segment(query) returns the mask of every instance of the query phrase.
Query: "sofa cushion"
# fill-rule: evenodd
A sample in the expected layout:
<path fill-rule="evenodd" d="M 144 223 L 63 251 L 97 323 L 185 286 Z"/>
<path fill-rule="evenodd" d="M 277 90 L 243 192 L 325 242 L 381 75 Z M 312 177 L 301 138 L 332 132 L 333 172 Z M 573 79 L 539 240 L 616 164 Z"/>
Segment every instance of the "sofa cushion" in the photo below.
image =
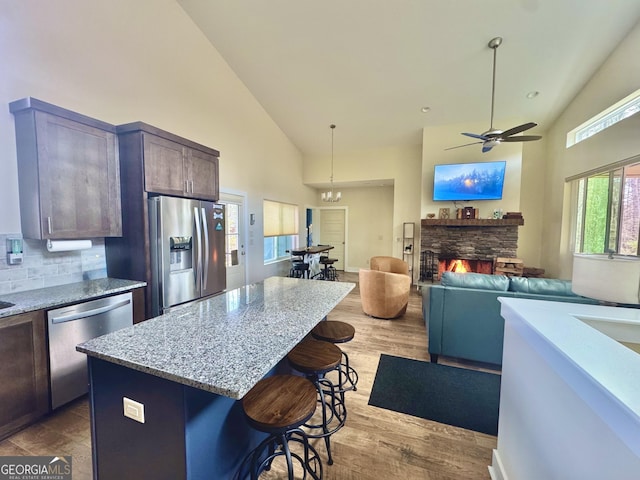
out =
<path fill-rule="evenodd" d="M 514 292 L 532 294 L 563 296 L 570 296 L 574 297 L 578 296 L 571 291 L 571 281 L 556 279 L 538 278 L 516 277 L 510 277 L 509 290 Z"/>
<path fill-rule="evenodd" d="M 467 288 L 472 288 L 482 290 L 508 291 L 509 283 L 509 278 L 503 275 L 496 275 L 472 273 L 443 272 L 441 279 L 441 285 L 445 286 Z"/>

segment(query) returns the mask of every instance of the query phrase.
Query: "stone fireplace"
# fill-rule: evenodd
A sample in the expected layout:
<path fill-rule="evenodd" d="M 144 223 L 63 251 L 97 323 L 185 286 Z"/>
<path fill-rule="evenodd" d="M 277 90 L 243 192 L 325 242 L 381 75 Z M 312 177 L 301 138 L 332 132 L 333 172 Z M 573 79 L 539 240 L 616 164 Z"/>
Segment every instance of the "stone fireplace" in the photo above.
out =
<path fill-rule="evenodd" d="M 472 259 L 453 258 L 452 259 L 439 257 L 438 260 L 438 277 L 444 272 L 447 271 L 462 273 L 470 272 L 492 274 L 493 272 L 493 261 Z"/>
<path fill-rule="evenodd" d="M 488 273 L 493 273 L 493 265 L 496 257 L 503 257 L 512 258 L 516 257 L 518 238 L 518 226 L 525 224 L 522 218 L 516 219 L 422 219 L 421 224 L 421 280 L 425 280 L 423 273 L 429 278 L 438 278 L 445 271 Z"/>

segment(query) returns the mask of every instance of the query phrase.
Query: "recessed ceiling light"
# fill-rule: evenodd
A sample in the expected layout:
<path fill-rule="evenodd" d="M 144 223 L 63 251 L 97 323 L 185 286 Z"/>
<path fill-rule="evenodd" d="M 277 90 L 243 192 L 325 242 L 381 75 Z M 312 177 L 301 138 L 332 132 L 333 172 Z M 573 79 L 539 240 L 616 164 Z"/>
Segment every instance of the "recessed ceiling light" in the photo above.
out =
<path fill-rule="evenodd" d="M 424 113 L 426 113 L 430 111 L 431 109 L 430 107 L 426 106 L 425 106 L 421 108 L 421 112 Z"/>
<path fill-rule="evenodd" d="M 541 93 L 538 91 L 532 91 L 528 93 L 527 92 L 526 97 L 528 99 L 532 99 L 538 96 Z"/>

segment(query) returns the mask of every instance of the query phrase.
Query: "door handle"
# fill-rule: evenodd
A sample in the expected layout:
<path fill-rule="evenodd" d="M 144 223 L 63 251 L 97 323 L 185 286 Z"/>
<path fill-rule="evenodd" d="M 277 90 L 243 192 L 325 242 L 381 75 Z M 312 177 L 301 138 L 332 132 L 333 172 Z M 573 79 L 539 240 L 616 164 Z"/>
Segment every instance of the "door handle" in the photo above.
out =
<path fill-rule="evenodd" d="M 60 316 L 51 318 L 51 322 L 54 324 L 57 324 L 89 317 L 97 315 L 111 311 L 124 306 L 132 302 L 128 299 L 116 303 L 107 305 L 103 307 L 98 308 L 87 311 L 79 312 L 67 315 Z"/>
<path fill-rule="evenodd" d="M 206 217 L 206 212 L 205 208 L 201 208 L 202 222 L 202 231 L 203 229 L 205 247 L 204 252 L 201 253 L 201 257 L 205 258 L 204 265 L 203 286 L 203 290 L 207 288 L 208 279 L 209 261 L 209 235 Z"/>
<path fill-rule="evenodd" d="M 194 218 L 196 231 L 197 247 L 196 266 L 197 266 L 194 270 L 194 276 L 197 287 L 199 283 L 200 272 L 202 267 L 201 261 L 202 253 L 202 244 L 201 233 L 199 212 L 197 207 L 194 207 Z"/>

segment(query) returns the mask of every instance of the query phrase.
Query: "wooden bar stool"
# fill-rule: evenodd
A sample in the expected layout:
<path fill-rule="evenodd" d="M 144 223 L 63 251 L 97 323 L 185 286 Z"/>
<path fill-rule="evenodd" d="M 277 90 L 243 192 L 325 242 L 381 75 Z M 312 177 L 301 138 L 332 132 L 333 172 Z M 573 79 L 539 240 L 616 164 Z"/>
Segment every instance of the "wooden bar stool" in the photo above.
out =
<path fill-rule="evenodd" d="M 297 262 L 292 264 L 291 273 L 290 271 L 290 276 L 294 278 L 309 278 L 309 273 L 310 267 L 308 263 L 301 262 Z"/>
<path fill-rule="evenodd" d="M 294 458 L 299 462 L 304 473 L 302 479 L 307 478 L 307 472 L 314 480 L 322 480 L 322 462 L 316 449 L 309 443 L 307 434 L 299 427 L 312 417 L 316 409 L 317 401 L 317 387 L 308 379 L 295 375 L 275 375 L 261 380 L 242 398 L 243 411 L 250 425 L 257 430 L 270 434 L 243 461 L 235 479 L 244 479 L 248 477 L 252 480 L 257 479 L 263 471 L 269 470 L 274 459 L 283 455 L 286 460 L 289 480 L 294 480 Z M 290 445 L 293 441 L 303 446 L 303 455 L 290 451 Z"/>
<path fill-rule="evenodd" d="M 325 320 L 320 322 L 312 329 L 311 334 L 315 339 L 336 344 L 349 342 L 355 337 L 355 328 L 349 323 L 338 321 Z M 343 393 L 350 390 L 357 391 L 358 374 L 356 370 L 350 365 L 347 353 L 341 349 L 342 355 L 342 360 L 338 370 L 338 384 L 339 390 Z"/>
<path fill-rule="evenodd" d="M 292 368 L 297 371 L 304 374 L 315 386 L 317 393 L 317 401 L 321 406 L 320 413 L 322 418 L 317 420 L 311 419 L 302 425 L 307 429 L 308 438 L 323 438 L 326 446 L 329 465 L 333 464 L 330 441 L 330 436 L 344 426 L 346 419 L 347 413 L 344 401 L 344 396 L 333 382 L 325 377 L 327 373 L 338 368 L 341 362 L 342 356 L 341 350 L 331 343 L 310 339 L 301 342 L 288 353 L 287 358 Z"/>
<path fill-rule="evenodd" d="M 338 259 L 322 256 L 319 261 L 324 267 L 322 271 L 324 280 L 334 281 L 338 280 L 337 279 L 336 269 L 332 265 L 338 261 Z"/>

